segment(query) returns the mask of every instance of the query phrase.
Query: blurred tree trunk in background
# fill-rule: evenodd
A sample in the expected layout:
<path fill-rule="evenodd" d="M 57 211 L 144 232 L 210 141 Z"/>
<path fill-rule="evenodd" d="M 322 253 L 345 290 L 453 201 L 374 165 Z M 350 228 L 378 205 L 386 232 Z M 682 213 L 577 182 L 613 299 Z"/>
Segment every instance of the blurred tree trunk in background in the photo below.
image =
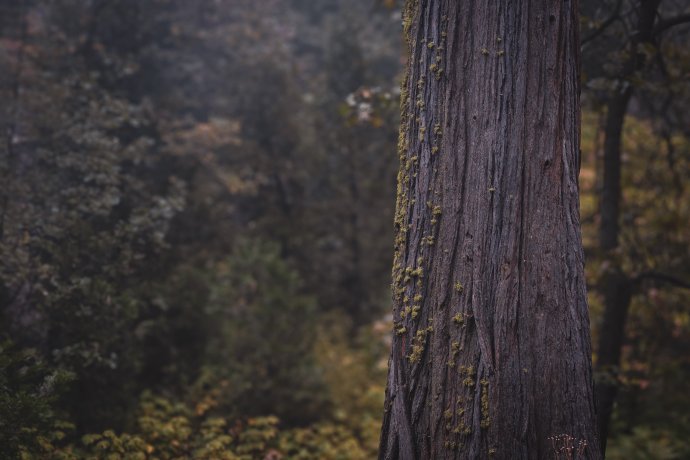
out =
<path fill-rule="evenodd" d="M 580 129 L 578 3 L 549 1 L 475 6 L 468 2 L 408 1 L 404 9 L 403 23 L 410 53 L 401 99 L 400 171 L 398 178 L 395 254 L 393 272 L 394 330 L 380 449 L 381 459 L 500 458 L 550 458 L 562 454 L 599 459 L 592 380 L 590 338 L 578 206 L 579 134 Z"/>
<path fill-rule="evenodd" d="M 599 280 L 604 300 L 604 310 L 601 333 L 598 345 L 597 372 L 604 377 L 599 378 L 596 387 L 596 396 L 598 412 L 598 426 L 602 452 L 605 452 L 608 433 L 608 427 L 617 390 L 616 370 L 619 365 L 627 313 L 632 296 L 631 280 L 615 262 Z M 619 82 L 622 87 L 608 100 L 605 126 L 603 182 L 601 196 L 600 247 L 602 251 L 610 253 L 618 247 L 621 187 L 621 139 L 624 122 L 633 88 L 627 81 L 637 67 L 638 55 L 635 49 L 640 40 L 634 39 L 630 45 L 631 53 Z M 656 9 L 660 0 L 654 0 L 647 2 L 641 2 L 641 6 L 648 5 L 650 10 L 644 14 L 641 8 L 639 19 L 640 35 L 649 41 Z"/>
<path fill-rule="evenodd" d="M 637 27 L 627 43 L 627 57 L 616 80 L 615 88 L 606 105 L 607 111 L 604 133 L 604 146 L 603 179 L 600 206 L 601 218 L 599 232 L 599 247 L 606 255 L 609 265 L 599 280 L 599 285 L 604 303 L 604 309 L 598 343 L 596 369 L 597 375 L 596 394 L 599 436 L 601 444 L 602 454 L 605 453 L 608 435 L 608 429 L 618 388 L 618 369 L 620 365 L 622 348 L 624 341 L 626 320 L 632 297 L 635 282 L 632 277 L 624 271 L 615 252 L 619 245 L 620 229 L 619 225 L 621 192 L 621 150 L 623 126 L 635 85 L 630 82 L 636 72 L 645 66 L 646 58 L 640 44 L 654 44 L 654 25 L 661 0 L 641 0 L 637 5 Z"/>

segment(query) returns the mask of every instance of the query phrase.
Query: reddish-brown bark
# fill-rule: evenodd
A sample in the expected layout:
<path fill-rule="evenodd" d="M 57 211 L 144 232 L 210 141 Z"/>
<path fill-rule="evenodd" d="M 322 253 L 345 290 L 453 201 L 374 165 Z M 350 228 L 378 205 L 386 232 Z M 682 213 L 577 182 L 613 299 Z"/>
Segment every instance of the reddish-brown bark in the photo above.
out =
<path fill-rule="evenodd" d="M 579 55 L 577 2 L 546 0 L 527 2 L 475 2 L 463 0 L 416 0 L 405 5 L 404 27 L 410 50 L 407 75 L 402 87 L 402 118 L 393 289 L 395 326 L 380 450 L 381 459 L 554 459 L 554 450 L 569 442 L 564 438 L 552 441 L 553 436 L 567 435 L 573 438 L 573 458 L 578 458 L 578 443 L 582 441 L 580 458 L 600 459 L 593 399 L 590 338 L 578 209 L 579 131 Z"/>

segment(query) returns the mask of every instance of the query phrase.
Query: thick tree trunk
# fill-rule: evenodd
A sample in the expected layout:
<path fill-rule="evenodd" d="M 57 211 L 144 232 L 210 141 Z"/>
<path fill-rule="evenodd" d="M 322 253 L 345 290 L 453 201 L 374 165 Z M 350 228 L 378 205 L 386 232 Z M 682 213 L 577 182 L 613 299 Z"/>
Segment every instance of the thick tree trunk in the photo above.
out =
<path fill-rule="evenodd" d="M 574 458 L 600 459 L 593 398 L 589 327 L 579 223 L 577 175 L 579 166 L 578 2 L 547 0 L 528 2 L 474 2 L 462 0 L 416 0 L 405 4 L 404 23 L 410 54 L 401 98 L 402 116 L 393 290 L 395 327 L 380 449 L 381 459 L 546 459 L 571 453 Z"/>

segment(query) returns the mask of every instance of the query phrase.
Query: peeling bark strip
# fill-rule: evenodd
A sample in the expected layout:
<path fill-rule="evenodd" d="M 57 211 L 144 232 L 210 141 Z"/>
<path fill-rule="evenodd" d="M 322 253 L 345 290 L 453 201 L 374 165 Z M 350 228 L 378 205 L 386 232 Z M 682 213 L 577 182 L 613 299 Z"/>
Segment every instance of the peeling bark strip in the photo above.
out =
<path fill-rule="evenodd" d="M 579 134 L 578 1 L 546 0 L 503 2 L 476 2 L 468 0 L 407 0 L 404 10 L 403 26 L 409 48 L 407 74 L 402 86 L 395 252 L 393 272 L 394 332 L 380 448 L 380 459 L 500 459 L 601 458 L 595 427 L 589 330 L 578 207 Z"/>

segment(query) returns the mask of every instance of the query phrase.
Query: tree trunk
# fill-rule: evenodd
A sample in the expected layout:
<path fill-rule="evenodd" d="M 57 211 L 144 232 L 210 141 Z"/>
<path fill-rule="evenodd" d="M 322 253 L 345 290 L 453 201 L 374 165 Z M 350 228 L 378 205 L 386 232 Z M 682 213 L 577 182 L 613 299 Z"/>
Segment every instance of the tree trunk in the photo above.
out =
<path fill-rule="evenodd" d="M 608 432 L 608 428 L 618 390 L 618 374 L 626 320 L 632 296 L 632 282 L 628 276 L 616 267 L 603 275 L 600 281 L 605 308 L 603 315 L 602 326 L 598 346 L 598 357 L 596 365 L 597 377 L 595 396 L 597 404 L 597 420 L 602 454 L 605 454 Z"/>
<path fill-rule="evenodd" d="M 599 232 L 600 244 L 601 249 L 605 252 L 618 247 L 621 186 L 621 143 L 622 131 L 629 101 L 632 94 L 632 87 L 628 85 L 626 89 L 616 94 L 607 105 L 606 125 L 605 125 L 603 182 L 602 189 L 600 209 L 601 220 Z"/>
<path fill-rule="evenodd" d="M 404 10 L 404 28 L 409 47 L 409 59 L 401 97 L 400 165 L 395 223 L 397 231 L 393 272 L 394 332 L 380 448 L 380 459 L 539 459 L 570 455 L 574 458 L 600 459 L 594 410 L 589 327 L 578 211 L 579 129 L 579 82 L 578 3 L 552 0 L 478 3 L 462 0 L 408 0 Z"/>
<path fill-rule="evenodd" d="M 659 5 L 661 0 L 640 0 L 637 13 L 637 28 L 629 43 L 628 58 L 623 65 L 616 90 L 608 102 L 604 146 L 604 172 L 600 208 L 601 220 L 599 232 L 601 250 L 605 255 L 618 247 L 620 230 L 619 226 L 621 189 L 621 151 L 622 131 L 629 103 L 633 93 L 633 85 L 627 80 L 646 64 L 644 57 L 637 49 L 639 43 L 652 43 L 654 26 Z M 596 398 L 598 413 L 597 423 L 602 455 L 605 454 L 608 435 L 608 429 L 618 389 L 618 371 L 623 343 L 626 319 L 632 297 L 632 281 L 619 265 L 617 258 L 613 256 L 610 268 L 602 276 L 599 283 L 604 302 L 604 311 L 600 329 L 596 368 L 597 369 Z"/>
<path fill-rule="evenodd" d="M 595 397 L 597 408 L 597 424 L 601 450 L 605 454 L 608 435 L 608 428 L 618 390 L 618 371 L 627 315 L 632 296 L 631 282 L 628 276 L 618 265 L 615 256 L 609 267 L 599 280 L 599 289 L 602 295 L 604 307 L 597 351 Z M 621 144 L 622 130 L 629 101 L 632 94 L 632 87 L 628 87 L 623 91 L 618 93 L 607 103 L 607 111 L 604 146 L 604 166 L 600 208 L 601 218 L 599 232 L 600 248 L 604 254 L 618 248 L 621 186 Z"/>

